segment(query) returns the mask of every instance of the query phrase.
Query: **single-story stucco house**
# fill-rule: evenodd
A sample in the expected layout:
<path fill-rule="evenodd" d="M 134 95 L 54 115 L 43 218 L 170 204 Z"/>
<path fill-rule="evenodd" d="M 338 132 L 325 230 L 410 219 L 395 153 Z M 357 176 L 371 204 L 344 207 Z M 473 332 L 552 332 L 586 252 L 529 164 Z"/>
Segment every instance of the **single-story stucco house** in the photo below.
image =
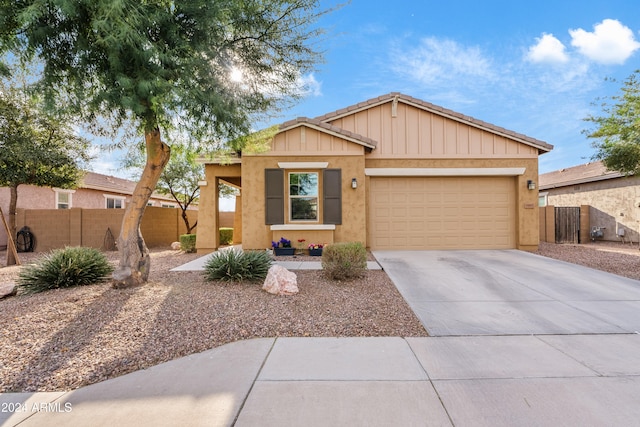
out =
<path fill-rule="evenodd" d="M 627 176 L 617 171 L 608 170 L 601 161 L 596 161 L 551 172 L 540 175 L 539 196 L 539 206 L 573 207 L 589 206 L 589 228 L 598 227 L 603 231 L 603 240 L 616 241 L 629 241 L 638 242 L 640 223 L 640 177 L 634 176 Z"/>
<path fill-rule="evenodd" d="M 199 226 L 197 241 L 198 251 L 205 253 L 218 249 L 218 182 L 227 182 L 242 190 L 235 212 L 240 219 L 234 233 L 234 243 L 242 243 L 243 249 L 265 249 L 282 237 L 301 247 L 314 243 L 358 241 L 373 249 L 510 249 L 536 250 L 539 242 L 538 221 L 538 156 L 551 150 L 552 146 L 542 141 L 484 122 L 400 93 L 391 93 L 314 118 L 300 118 L 283 123 L 271 143 L 270 151 L 258 154 L 243 153 L 239 158 L 220 160 L 204 159 L 206 175 L 201 187 Z"/>

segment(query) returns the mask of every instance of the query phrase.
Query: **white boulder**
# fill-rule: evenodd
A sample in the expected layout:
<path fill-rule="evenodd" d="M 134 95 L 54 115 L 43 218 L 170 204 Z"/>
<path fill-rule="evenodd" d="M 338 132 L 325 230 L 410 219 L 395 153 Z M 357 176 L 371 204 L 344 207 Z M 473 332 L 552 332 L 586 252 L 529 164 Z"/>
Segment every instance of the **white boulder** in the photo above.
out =
<path fill-rule="evenodd" d="M 0 299 L 16 295 L 18 287 L 13 283 L 4 283 L 0 284 Z"/>
<path fill-rule="evenodd" d="M 297 279 L 296 274 L 279 265 L 273 265 L 269 270 L 264 283 L 262 289 L 272 294 L 281 295 L 290 295 L 298 293 Z"/>

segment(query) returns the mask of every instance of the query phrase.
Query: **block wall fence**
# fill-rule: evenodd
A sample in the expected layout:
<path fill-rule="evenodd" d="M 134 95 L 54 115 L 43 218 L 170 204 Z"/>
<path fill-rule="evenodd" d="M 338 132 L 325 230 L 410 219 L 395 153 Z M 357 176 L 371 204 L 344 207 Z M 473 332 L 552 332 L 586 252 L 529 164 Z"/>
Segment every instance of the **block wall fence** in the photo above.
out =
<path fill-rule="evenodd" d="M 18 209 L 16 218 L 17 230 L 27 225 L 36 238 L 36 252 L 42 252 L 67 246 L 84 246 L 105 249 L 105 238 L 109 229 L 116 241 L 120 232 L 124 210 L 118 209 L 93 209 L 73 208 L 68 210 L 58 209 Z M 179 241 L 179 236 L 187 231 L 179 209 L 155 207 L 147 207 L 141 223 L 141 232 L 148 247 L 156 247 L 169 246 L 172 242 Z M 233 212 L 220 212 L 222 226 L 233 227 Z M 188 211 L 190 225 L 197 221 L 198 210 Z M 197 226 L 192 232 L 197 233 Z"/>

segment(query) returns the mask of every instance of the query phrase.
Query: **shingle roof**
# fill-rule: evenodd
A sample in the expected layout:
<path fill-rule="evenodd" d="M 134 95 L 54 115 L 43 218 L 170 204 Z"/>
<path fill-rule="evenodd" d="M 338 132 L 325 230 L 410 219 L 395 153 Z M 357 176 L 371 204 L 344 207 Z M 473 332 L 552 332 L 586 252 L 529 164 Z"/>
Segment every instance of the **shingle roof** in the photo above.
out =
<path fill-rule="evenodd" d="M 132 195 L 137 183 L 133 181 L 129 180 L 87 171 L 84 176 L 79 186 L 80 188 L 84 188 L 110 192 L 120 194 Z M 152 195 L 153 198 L 160 199 L 173 200 L 172 198 L 155 192 Z"/>
<path fill-rule="evenodd" d="M 495 133 L 501 134 L 518 141 L 536 148 L 543 152 L 547 152 L 552 150 L 553 146 L 543 141 L 497 126 L 427 102 L 398 92 L 391 92 L 391 93 L 374 98 L 317 117 L 314 119 L 324 122 L 332 121 L 344 116 L 382 104 L 396 100 L 415 106 L 469 125 Z"/>
<path fill-rule="evenodd" d="M 567 186 L 577 185 L 578 184 L 598 181 L 623 177 L 622 173 L 615 171 L 609 171 L 601 161 L 597 161 L 546 173 L 539 176 L 539 189 L 542 190 Z"/>
<path fill-rule="evenodd" d="M 124 179 L 92 172 L 86 172 L 80 186 L 83 188 L 106 190 L 124 194 L 132 194 L 136 186 L 136 182 Z"/>
<path fill-rule="evenodd" d="M 280 125 L 280 131 L 288 130 L 297 126 L 306 125 L 312 127 L 320 128 L 322 130 L 337 134 L 363 146 L 367 148 L 374 149 L 378 143 L 375 140 L 349 131 L 333 125 L 323 122 L 319 120 L 305 117 L 300 117 L 295 119 L 285 122 Z"/>

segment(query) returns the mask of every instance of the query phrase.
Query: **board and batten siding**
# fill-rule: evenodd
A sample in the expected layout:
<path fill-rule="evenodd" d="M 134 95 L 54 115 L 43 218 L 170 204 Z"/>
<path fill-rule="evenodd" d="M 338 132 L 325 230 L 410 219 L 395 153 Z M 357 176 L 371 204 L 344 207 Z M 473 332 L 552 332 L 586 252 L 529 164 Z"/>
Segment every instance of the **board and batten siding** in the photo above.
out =
<path fill-rule="evenodd" d="M 333 125 L 372 139 L 379 142 L 377 148 L 367 155 L 367 159 L 390 158 L 517 158 L 537 158 L 539 152 L 536 148 L 474 126 L 472 124 L 458 121 L 403 103 L 398 103 L 396 117 L 392 117 L 392 102 L 383 104 L 339 118 L 329 122 Z"/>

